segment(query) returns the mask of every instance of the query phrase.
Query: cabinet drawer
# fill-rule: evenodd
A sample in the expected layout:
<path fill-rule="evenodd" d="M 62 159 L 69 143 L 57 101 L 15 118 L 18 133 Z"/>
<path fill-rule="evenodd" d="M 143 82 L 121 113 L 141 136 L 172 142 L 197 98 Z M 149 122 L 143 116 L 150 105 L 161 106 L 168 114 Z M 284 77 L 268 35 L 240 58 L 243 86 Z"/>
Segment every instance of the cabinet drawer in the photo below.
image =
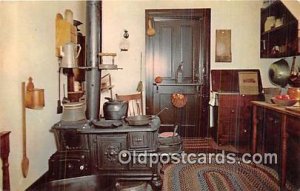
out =
<path fill-rule="evenodd" d="M 219 106 L 222 107 L 236 107 L 241 105 L 242 101 L 242 96 L 238 95 L 219 95 L 219 100 L 218 98 L 219 104 Z"/>
<path fill-rule="evenodd" d="M 292 135 L 296 136 L 300 137 L 300 119 L 298 118 L 292 117 L 288 117 L 287 120 L 287 132 L 290 134 L 294 134 Z"/>
<path fill-rule="evenodd" d="M 141 148 L 145 148 L 149 147 L 149 142 L 150 144 L 149 137 L 149 133 L 147 132 L 133 132 L 131 133 L 130 133 L 128 137 L 129 147 L 130 149 Z"/>
<path fill-rule="evenodd" d="M 219 108 L 219 112 L 218 117 L 219 121 L 222 123 L 223 120 L 230 119 L 234 119 L 238 117 L 239 117 L 240 113 L 239 108 L 227 107 L 223 107 L 225 108 Z"/>

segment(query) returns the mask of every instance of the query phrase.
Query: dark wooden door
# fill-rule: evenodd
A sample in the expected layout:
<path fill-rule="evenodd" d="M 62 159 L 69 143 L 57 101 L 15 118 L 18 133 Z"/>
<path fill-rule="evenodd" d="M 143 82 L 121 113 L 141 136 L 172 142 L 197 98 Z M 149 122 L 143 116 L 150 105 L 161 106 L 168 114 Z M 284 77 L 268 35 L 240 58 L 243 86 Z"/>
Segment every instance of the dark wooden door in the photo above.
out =
<path fill-rule="evenodd" d="M 207 131 L 209 118 L 208 111 L 209 85 L 209 74 L 210 66 L 209 62 L 210 38 L 210 9 L 192 9 L 187 10 L 146 10 L 146 22 L 151 15 L 153 18 L 153 22 L 156 33 L 153 37 L 146 37 L 146 61 L 147 65 L 146 72 L 146 114 L 154 114 L 166 107 L 170 109 L 160 114 L 161 122 L 161 131 L 172 131 L 175 124 L 179 124 L 178 132 L 181 136 L 192 137 L 207 136 Z M 181 108 L 174 107 L 171 101 L 171 95 L 174 93 L 181 93 L 187 97 L 187 104 Z M 176 83 L 176 70 L 181 63 L 183 66 L 183 83 Z M 154 80 L 158 75 L 163 79 L 162 83 L 155 84 Z"/>

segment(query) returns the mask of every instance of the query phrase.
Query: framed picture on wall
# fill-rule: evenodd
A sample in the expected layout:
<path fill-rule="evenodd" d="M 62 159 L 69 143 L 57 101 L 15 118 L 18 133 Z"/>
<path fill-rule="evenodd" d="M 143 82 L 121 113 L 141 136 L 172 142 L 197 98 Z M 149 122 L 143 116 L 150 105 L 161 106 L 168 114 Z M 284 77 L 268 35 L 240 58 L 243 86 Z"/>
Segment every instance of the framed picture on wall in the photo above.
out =
<path fill-rule="evenodd" d="M 230 62 L 232 61 L 231 44 L 231 30 L 225 29 L 221 30 L 216 30 L 216 39 L 215 56 L 215 61 L 218 62 Z"/>
<path fill-rule="evenodd" d="M 239 84 L 239 90 L 240 94 L 249 95 L 257 95 L 259 94 L 258 79 L 258 73 L 256 72 L 238 72 Z"/>

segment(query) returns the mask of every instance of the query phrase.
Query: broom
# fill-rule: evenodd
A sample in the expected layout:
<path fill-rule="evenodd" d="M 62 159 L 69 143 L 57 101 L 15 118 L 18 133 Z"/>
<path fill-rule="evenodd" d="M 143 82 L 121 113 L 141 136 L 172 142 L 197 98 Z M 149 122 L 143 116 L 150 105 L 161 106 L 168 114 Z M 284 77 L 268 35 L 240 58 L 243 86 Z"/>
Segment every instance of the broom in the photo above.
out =
<path fill-rule="evenodd" d="M 136 88 L 137 92 L 140 92 L 141 96 L 142 113 L 144 113 L 143 108 L 143 95 L 142 93 L 143 89 L 142 74 L 142 53 L 141 51 L 141 55 L 140 58 L 141 56 L 140 61 L 140 81 L 138 82 L 137 89 Z"/>
<path fill-rule="evenodd" d="M 142 53 L 141 51 L 140 65 L 140 81 L 139 82 L 136 90 L 138 91 L 136 92 L 141 92 L 141 94 L 143 89 L 142 76 Z"/>

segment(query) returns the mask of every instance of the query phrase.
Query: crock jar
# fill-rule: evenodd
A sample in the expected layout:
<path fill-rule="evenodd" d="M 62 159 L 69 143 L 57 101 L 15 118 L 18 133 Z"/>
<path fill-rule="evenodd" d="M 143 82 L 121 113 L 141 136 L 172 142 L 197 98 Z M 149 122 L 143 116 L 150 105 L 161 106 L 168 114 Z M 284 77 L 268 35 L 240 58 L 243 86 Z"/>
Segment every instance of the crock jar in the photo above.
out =
<path fill-rule="evenodd" d="M 63 121 L 78 121 L 82 120 L 86 118 L 85 115 L 84 109 L 85 107 L 84 102 L 71 102 L 63 104 L 63 113 L 61 119 Z"/>

